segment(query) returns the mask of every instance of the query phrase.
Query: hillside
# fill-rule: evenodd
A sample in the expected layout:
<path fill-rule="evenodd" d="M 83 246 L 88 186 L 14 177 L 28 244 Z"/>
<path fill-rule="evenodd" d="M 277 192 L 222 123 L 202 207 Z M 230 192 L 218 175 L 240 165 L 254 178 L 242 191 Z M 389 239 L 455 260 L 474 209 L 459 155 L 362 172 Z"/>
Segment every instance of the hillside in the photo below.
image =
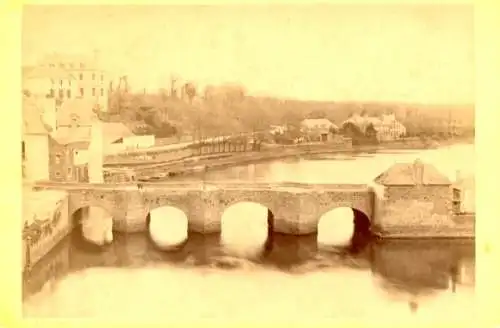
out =
<path fill-rule="evenodd" d="M 285 100 L 267 97 L 256 97 L 244 95 L 197 99 L 191 105 L 189 101 L 158 94 L 140 94 L 138 95 L 129 95 L 120 112 L 112 115 L 103 115 L 105 120 L 122 121 L 138 133 L 153 133 L 160 137 L 167 137 L 177 135 L 196 135 L 211 136 L 269 129 L 269 124 L 285 124 L 296 125 L 305 118 L 319 118 L 324 117 L 339 125 L 351 115 L 355 113 L 375 116 L 391 112 L 405 125 L 410 134 L 427 134 L 446 133 L 452 126 L 462 134 L 473 134 L 475 118 L 473 105 L 443 105 L 399 103 L 363 102 L 332 102 Z"/>

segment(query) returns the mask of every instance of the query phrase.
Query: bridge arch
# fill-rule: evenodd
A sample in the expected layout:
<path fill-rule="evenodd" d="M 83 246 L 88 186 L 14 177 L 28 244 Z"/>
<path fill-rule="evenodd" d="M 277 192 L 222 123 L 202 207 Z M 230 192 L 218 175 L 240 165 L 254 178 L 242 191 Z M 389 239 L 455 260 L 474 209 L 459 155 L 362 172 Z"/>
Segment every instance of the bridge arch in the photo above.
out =
<path fill-rule="evenodd" d="M 246 200 L 238 200 L 230 203 L 225 206 L 221 215 L 221 228 L 220 237 L 221 243 L 229 253 L 240 255 L 247 257 L 254 257 L 271 252 L 273 244 L 274 214 L 272 209 L 264 204 L 259 202 Z"/>
<path fill-rule="evenodd" d="M 340 246 L 347 247 L 350 251 L 357 252 L 365 247 L 371 234 L 371 222 L 369 214 L 367 214 L 365 209 L 355 204 L 335 204 L 321 211 L 317 223 L 317 240 L 319 248 L 327 248 L 333 246 Z"/>
<path fill-rule="evenodd" d="M 146 225 L 148 234 L 150 239 L 156 247 L 162 250 L 176 250 L 184 246 L 188 238 L 188 231 L 189 221 L 185 211 L 177 207 L 169 205 L 162 205 L 150 209 L 146 217 Z"/>
<path fill-rule="evenodd" d="M 113 241 L 113 233 L 114 219 L 110 211 L 103 206 L 86 204 L 78 207 L 71 211 L 70 218 L 73 231 L 73 241 L 82 246 L 102 246 L 109 244 Z"/>

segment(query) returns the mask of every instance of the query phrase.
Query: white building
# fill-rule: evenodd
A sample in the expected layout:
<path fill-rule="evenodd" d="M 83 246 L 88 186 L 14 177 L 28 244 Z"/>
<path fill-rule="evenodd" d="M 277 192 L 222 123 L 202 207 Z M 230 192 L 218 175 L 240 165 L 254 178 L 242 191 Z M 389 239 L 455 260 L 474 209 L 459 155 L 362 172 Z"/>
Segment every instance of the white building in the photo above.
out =
<path fill-rule="evenodd" d="M 49 135 L 51 128 L 43 122 L 42 117 L 35 100 L 30 97 L 23 96 L 23 121 L 22 142 L 23 178 L 30 181 L 45 180 L 49 179 L 50 148 Z"/>
<path fill-rule="evenodd" d="M 102 69 L 100 62 L 99 53 L 95 52 L 93 56 L 61 54 L 54 53 L 44 56 L 34 67 L 25 67 L 23 70 L 23 88 L 38 94 L 52 96 L 62 101 L 75 98 L 86 99 L 92 100 L 95 106 L 102 111 L 108 111 L 108 91 L 110 78 L 109 73 Z"/>
<path fill-rule="evenodd" d="M 384 114 L 379 117 L 375 117 L 366 115 L 366 114 L 362 116 L 358 114 L 354 114 L 349 118 L 342 123 L 342 127 L 348 123 L 352 123 L 359 128 L 361 132 L 366 133 L 367 128 L 371 125 L 375 130 L 377 134 L 377 139 L 380 141 L 387 141 L 400 139 L 406 135 L 406 127 L 396 119 L 394 114 Z"/>

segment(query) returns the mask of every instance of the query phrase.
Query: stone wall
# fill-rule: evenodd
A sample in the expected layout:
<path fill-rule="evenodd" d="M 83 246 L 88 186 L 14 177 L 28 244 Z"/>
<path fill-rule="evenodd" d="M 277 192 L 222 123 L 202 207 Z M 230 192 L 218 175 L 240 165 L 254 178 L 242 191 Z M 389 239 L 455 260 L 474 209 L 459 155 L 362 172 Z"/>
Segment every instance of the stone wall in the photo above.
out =
<path fill-rule="evenodd" d="M 412 236 L 416 237 L 429 236 L 440 233 L 440 230 L 452 228 L 455 224 L 452 218 L 452 188 L 449 186 L 434 186 L 419 185 L 415 186 L 386 186 L 382 197 L 376 201 L 376 215 L 375 230 L 383 236 Z"/>
<path fill-rule="evenodd" d="M 31 267 L 43 257 L 70 232 L 72 226 L 68 214 L 68 197 L 66 197 L 57 204 L 54 204 L 54 208 L 51 212 L 51 217 L 43 218 L 43 222 L 38 224 L 34 223 L 29 227 L 25 228 L 23 239 L 24 248 L 25 266 Z"/>
<path fill-rule="evenodd" d="M 148 213 L 154 208 L 170 206 L 180 209 L 185 213 L 189 221 L 189 230 L 202 233 L 211 233 L 220 232 L 221 218 L 228 207 L 240 202 L 253 202 L 267 207 L 274 214 L 274 232 L 301 235 L 317 232 L 317 225 L 321 216 L 329 211 L 339 207 L 351 207 L 361 211 L 371 218 L 373 205 L 373 194 L 368 189 L 364 191 L 342 190 L 329 191 L 321 190 L 300 190 L 295 191 L 266 189 L 260 190 L 230 189 L 226 190 L 217 188 L 204 190 L 186 189 L 167 189 L 160 187 L 148 187 L 141 190 L 134 190 L 72 191 L 69 210 L 70 216 L 80 208 L 90 206 L 101 207 L 113 216 L 113 227 L 114 231 L 137 232 L 147 230 L 146 221 Z"/>

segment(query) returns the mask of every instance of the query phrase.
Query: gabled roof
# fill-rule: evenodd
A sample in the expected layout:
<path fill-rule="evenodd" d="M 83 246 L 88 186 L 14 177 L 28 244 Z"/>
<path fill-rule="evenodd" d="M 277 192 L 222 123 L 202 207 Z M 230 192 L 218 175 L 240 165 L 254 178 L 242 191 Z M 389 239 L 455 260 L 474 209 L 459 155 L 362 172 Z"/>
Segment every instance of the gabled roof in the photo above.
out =
<path fill-rule="evenodd" d="M 338 127 L 333 123 L 329 120 L 325 118 L 321 118 L 317 119 L 304 119 L 300 124 L 308 128 L 314 128 L 324 126 L 328 128 L 332 127 L 337 129 Z"/>
<path fill-rule="evenodd" d="M 49 78 L 47 79 L 62 80 L 60 79 L 68 80 L 74 80 L 75 78 L 68 72 L 66 70 L 55 67 L 50 67 L 37 66 L 33 67 L 25 67 L 22 71 L 24 79 L 42 79 Z"/>
<path fill-rule="evenodd" d="M 134 135 L 128 127 L 122 123 L 116 122 L 112 122 L 110 123 L 102 123 L 103 127 L 103 134 L 104 142 L 108 144 L 110 144 L 122 138 L 134 136 Z"/>
<path fill-rule="evenodd" d="M 439 172 L 432 164 L 424 163 L 417 159 L 414 163 L 397 163 L 393 165 L 387 170 L 373 180 L 378 184 L 388 186 L 407 185 L 405 186 L 418 185 L 450 185 L 452 184 L 448 177 Z"/>
<path fill-rule="evenodd" d="M 90 143 L 92 140 L 91 132 L 92 134 L 92 128 L 89 124 L 89 126 L 69 127 L 61 127 L 51 136 L 60 144 L 65 145 L 78 142 L 86 142 Z M 118 140 L 122 138 L 129 137 L 134 135 L 124 124 L 120 123 L 111 123 L 101 122 L 103 137 L 103 144 L 111 144 Z"/>
<path fill-rule="evenodd" d="M 22 105 L 23 109 L 23 127 L 22 134 L 36 134 L 47 135 L 51 132 L 52 128 L 43 122 L 42 115 L 41 111 L 36 102 L 34 98 L 23 95 Z"/>
<path fill-rule="evenodd" d="M 84 142 L 89 143 L 91 139 L 90 133 L 91 129 L 88 127 L 78 127 L 74 128 L 68 127 L 60 127 L 51 135 L 58 143 L 62 145 L 66 145 L 79 142 Z"/>
<path fill-rule="evenodd" d="M 84 98 L 80 99 L 76 99 L 70 99 L 63 101 L 59 110 L 57 116 L 58 125 L 63 126 L 67 126 L 71 125 L 75 121 L 79 125 L 83 126 L 86 125 L 90 126 L 97 118 L 97 114 L 92 111 L 96 103 L 93 99 L 86 99 Z"/>

